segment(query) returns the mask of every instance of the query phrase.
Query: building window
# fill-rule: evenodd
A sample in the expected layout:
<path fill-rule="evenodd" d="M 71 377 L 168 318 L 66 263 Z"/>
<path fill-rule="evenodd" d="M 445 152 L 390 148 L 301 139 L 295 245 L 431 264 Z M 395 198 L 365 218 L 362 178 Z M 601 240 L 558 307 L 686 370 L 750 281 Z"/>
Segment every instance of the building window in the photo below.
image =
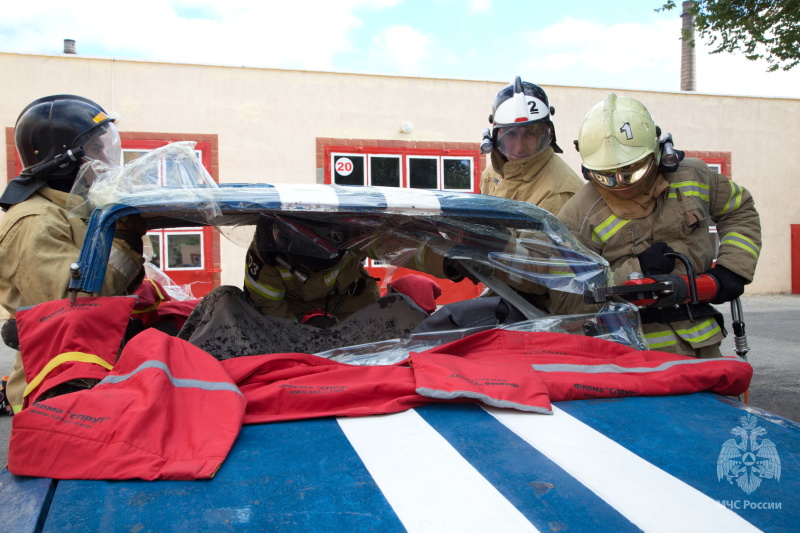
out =
<path fill-rule="evenodd" d="M 405 155 L 401 153 L 391 154 L 360 154 L 331 152 L 330 157 L 332 172 L 332 179 L 326 182 L 341 185 L 364 185 L 473 192 L 478 184 L 474 169 L 476 160 L 471 156 Z"/>
<path fill-rule="evenodd" d="M 191 286 L 191 291 L 195 297 L 203 296 L 220 284 L 220 256 L 213 251 L 219 247 L 219 234 L 210 227 L 176 227 L 167 229 L 155 229 L 148 232 L 145 241 L 146 256 L 150 258 L 150 262 L 160 269 L 177 284 Z M 162 147 L 172 142 L 191 140 L 196 142 L 195 153 L 202 164 L 213 178 L 217 180 L 217 151 L 218 141 L 216 135 L 196 135 L 120 132 L 123 150 L 123 163 L 127 164 L 155 149 Z M 170 168 L 162 168 L 154 178 L 154 184 L 164 185 L 164 174 L 169 172 Z"/>
<path fill-rule="evenodd" d="M 174 232 L 170 231 L 165 233 L 165 244 L 164 249 L 167 263 L 167 267 L 171 270 L 204 270 L 203 251 L 203 234 L 199 231 L 186 231 Z"/>
<path fill-rule="evenodd" d="M 440 189 L 439 185 L 438 158 L 434 156 L 415 156 L 417 157 L 408 156 L 407 160 L 408 164 L 408 187 L 419 189 Z"/>
<path fill-rule="evenodd" d="M 345 185 L 368 185 L 368 180 L 367 175 L 365 171 L 364 156 L 347 154 L 341 155 L 333 155 L 333 166 L 335 170 L 335 176 L 334 183 Z"/>
<path fill-rule="evenodd" d="M 442 157 L 443 173 L 443 180 L 442 189 L 451 190 L 471 190 L 473 187 L 471 179 L 473 175 L 473 160 L 469 158 Z"/>
<path fill-rule="evenodd" d="M 370 167 L 370 184 L 376 186 L 397 187 L 401 187 L 401 157 L 398 155 L 369 155 Z"/>
<path fill-rule="evenodd" d="M 380 141 L 332 139 L 318 139 L 318 165 L 322 159 L 323 182 L 344 185 L 359 185 L 473 192 L 479 192 L 479 173 L 484 163 L 477 143 L 421 143 L 394 141 L 385 141 L 386 146 L 382 146 Z"/>

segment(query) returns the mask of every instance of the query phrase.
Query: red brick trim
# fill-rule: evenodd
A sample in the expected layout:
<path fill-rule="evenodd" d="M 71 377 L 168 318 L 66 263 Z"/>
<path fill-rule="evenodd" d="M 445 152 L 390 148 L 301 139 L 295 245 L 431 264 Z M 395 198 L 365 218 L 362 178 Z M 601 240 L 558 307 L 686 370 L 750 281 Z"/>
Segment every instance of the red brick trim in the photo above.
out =
<path fill-rule="evenodd" d="M 5 141 L 6 150 L 7 170 L 6 172 L 7 176 L 6 181 L 8 182 L 18 175 L 17 168 L 17 156 L 14 139 L 14 127 L 6 127 L 5 130 L 6 143 Z"/>
<path fill-rule="evenodd" d="M 686 157 L 699 158 L 708 163 L 720 164 L 722 171 L 721 173 L 730 179 L 733 179 L 732 172 L 732 154 L 728 151 L 701 151 L 685 150 Z"/>

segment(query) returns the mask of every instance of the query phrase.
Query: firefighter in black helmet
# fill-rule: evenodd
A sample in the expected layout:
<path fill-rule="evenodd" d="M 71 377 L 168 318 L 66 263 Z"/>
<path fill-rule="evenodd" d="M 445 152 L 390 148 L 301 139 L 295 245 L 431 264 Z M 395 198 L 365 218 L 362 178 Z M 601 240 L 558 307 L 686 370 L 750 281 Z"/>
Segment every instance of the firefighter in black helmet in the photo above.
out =
<path fill-rule="evenodd" d="M 555 130 L 551 118 L 555 111 L 542 88 L 532 83 L 522 81 L 520 77 L 516 77 L 515 81 L 500 90 L 494 99 L 492 113 L 488 118 L 493 128 L 485 130 L 482 151 L 491 154 L 491 166 L 484 171 L 481 178 L 481 193 L 529 202 L 556 214 L 567 200 L 582 187 L 582 180 L 555 154 L 563 152 L 556 142 Z"/>
<path fill-rule="evenodd" d="M 66 192 L 70 191 L 83 161 L 98 159 L 112 165 L 119 165 L 121 152 L 119 135 L 113 121 L 99 105 L 85 98 L 71 95 L 55 95 L 38 99 L 27 106 L 20 114 L 15 127 L 15 143 L 23 168 L 20 176 L 11 181 L 0 199 L 0 205 L 4 210 L 27 199 L 43 186 Z"/>
<path fill-rule="evenodd" d="M 86 233 L 85 222 L 71 214 L 66 207 L 68 195 L 83 163 L 93 160 L 100 160 L 111 165 L 119 165 L 121 161 L 120 137 L 113 120 L 100 105 L 83 97 L 71 95 L 55 95 L 38 99 L 24 108 L 16 122 L 15 139 L 16 148 L 24 168 L 20 175 L 10 182 L 0 198 L 0 206 L 5 212 L 0 223 L 0 303 L 13 319 L 18 308 L 67 297 L 70 278 L 70 264 L 76 261 Z M 143 277 L 142 237 L 147 229 L 142 217 L 135 215 L 121 220 L 118 224 L 101 295 L 120 295 L 135 291 Z M 19 351 L 7 385 L 7 397 L 14 410 L 20 409 L 26 382 Z"/>

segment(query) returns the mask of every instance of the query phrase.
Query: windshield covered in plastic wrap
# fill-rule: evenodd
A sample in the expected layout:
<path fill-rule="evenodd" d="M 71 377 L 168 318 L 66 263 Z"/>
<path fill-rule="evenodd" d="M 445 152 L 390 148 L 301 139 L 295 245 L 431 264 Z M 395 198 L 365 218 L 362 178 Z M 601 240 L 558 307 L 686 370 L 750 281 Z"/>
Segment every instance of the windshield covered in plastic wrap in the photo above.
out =
<path fill-rule="evenodd" d="M 556 331 L 598 336 L 644 350 L 645 344 L 634 305 L 609 303 L 599 311 L 583 315 L 555 315 L 546 303 L 553 290 L 578 296 L 610 284 L 611 274 L 607 261 L 582 246 L 552 214 L 528 203 L 468 193 L 377 187 L 263 184 L 217 185 L 197 160 L 190 143 L 176 143 L 150 153 L 123 167 L 98 167 L 85 171 L 73 190 L 73 213 L 86 219 L 93 209 L 101 212 L 119 204 L 136 207 L 152 229 L 164 223 L 214 226 L 230 241 L 241 247 L 249 247 L 256 237 L 264 250 L 324 262 L 346 249 L 387 267 L 403 267 L 430 273 L 454 271 L 484 284 L 490 291 L 524 307 L 527 320 L 508 327 L 530 331 Z M 401 354 L 451 340 L 467 331 L 455 330 L 446 334 L 425 334 L 404 339 L 333 351 L 324 355 L 355 364 L 378 360 L 393 361 Z"/>

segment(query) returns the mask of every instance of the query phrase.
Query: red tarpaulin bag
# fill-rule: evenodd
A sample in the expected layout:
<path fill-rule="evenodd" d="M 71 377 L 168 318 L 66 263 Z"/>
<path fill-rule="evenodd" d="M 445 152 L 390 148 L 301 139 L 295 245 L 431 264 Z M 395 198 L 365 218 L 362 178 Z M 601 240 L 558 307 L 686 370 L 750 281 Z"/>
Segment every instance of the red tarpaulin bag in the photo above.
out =
<path fill-rule="evenodd" d="M 134 316 L 148 313 L 157 309 L 161 303 L 172 300 L 172 299 L 161 283 L 150 278 L 145 278 L 134 294 L 136 297 L 136 302 L 133 313 Z"/>
<path fill-rule="evenodd" d="M 21 354 L 27 385 L 24 395 L 23 409 L 52 389 L 74 380 L 100 380 L 107 374 L 116 361 L 135 301 L 133 297 L 87 297 L 78 299 L 73 303 L 68 299 L 47 302 L 16 312 L 20 340 Z"/>
<path fill-rule="evenodd" d="M 125 347 L 114 369 L 95 387 L 34 403 L 13 417 L 7 468 L 16 475 L 51 477 L 57 479 L 157 479 L 188 480 L 212 477 L 228 454 L 240 430 L 245 410 L 245 400 L 215 357 L 186 342 L 150 328 L 134 337 Z"/>

